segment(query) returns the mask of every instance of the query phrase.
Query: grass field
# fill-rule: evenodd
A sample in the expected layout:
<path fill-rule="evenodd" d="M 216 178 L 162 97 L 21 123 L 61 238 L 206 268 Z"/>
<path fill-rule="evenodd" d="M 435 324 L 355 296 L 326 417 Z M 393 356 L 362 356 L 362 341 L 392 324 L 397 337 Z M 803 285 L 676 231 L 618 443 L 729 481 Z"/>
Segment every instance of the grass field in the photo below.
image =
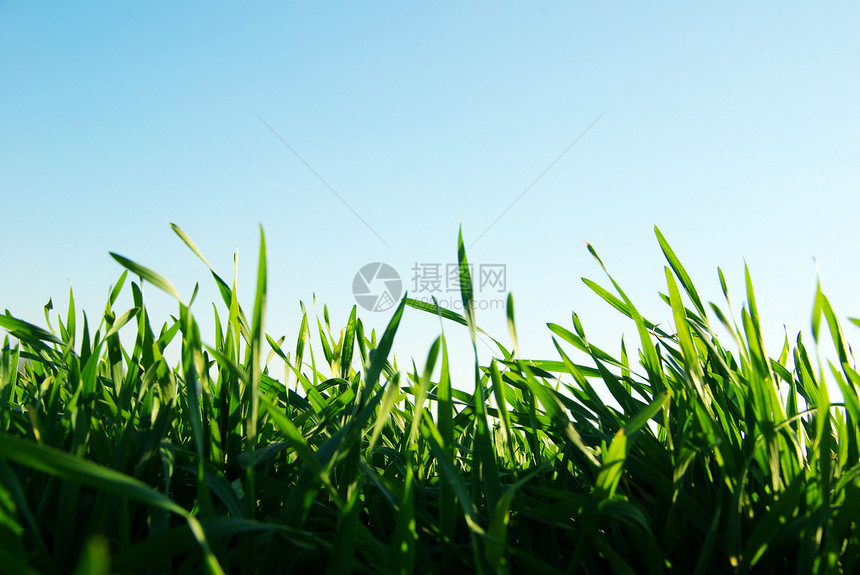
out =
<path fill-rule="evenodd" d="M 513 300 L 508 298 L 509 333 L 489 366 L 476 364 L 473 394 L 451 385 L 445 336 L 436 339 L 425 358 L 398 366 L 390 352 L 403 313 L 439 313 L 448 327 L 478 332 L 471 311 L 463 315 L 404 298 L 383 334 L 367 333 L 354 307 L 345 327 L 333 330 L 326 309 L 321 319 L 305 314 L 295 340 L 265 334 L 266 248 L 262 233 L 254 309 L 249 316 L 238 306 L 237 287 L 209 268 L 224 301 L 215 306 L 215 333 L 201 335 L 188 305 L 168 280 L 123 256 L 112 255 L 126 270 L 113 288 L 103 314 L 89 317 L 76 309 L 73 295 L 65 315 L 46 310 L 47 331 L 6 312 L 0 323 L 10 334 L 0 351 L 0 569 L 9 573 L 489 573 L 852 573 L 860 570 L 860 471 L 858 371 L 834 311 L 819 288 L 815 300 L 811 335 L 786 342 L 776 358 L 765 355 L 753 286 L 747 273 L 745 302 L 737 315 L 723 280 L 724 304 L 705 304 L 661 233 L 655 234 L 667 261 L 664 300 L 671 309 L 675 333 L 644 319 L 608 273 L 602 283 L 584 280 L 611 307 L 635 321 L 640 342 L 612 353 L 591 345 L 577 316 L 549 325 L 559 356 L 553 361 L 528 360 L 517 353 Z M 175 296 L 178 314 L 162 326 L 152 325 L 140 287 L 145 283 Z M 471 310 L 472 291 L 462 234 L 458 246 L 464 309 Z M 835 344 L 835 361 L 820 360 L 819 338 Z M 163 355 L 171 342 L 182 349 L 179 365 L 170 365 Z M 133 308 L 113 309 L 121 290 L 131 290 Z M 841 389 L 844 402 L 830 402 L 827 381 Z M 195 244 L 176 226 L 177 235 L 206 263 Z M 118 331 L 135 333 L 133 346 L 123 346 Z"/>

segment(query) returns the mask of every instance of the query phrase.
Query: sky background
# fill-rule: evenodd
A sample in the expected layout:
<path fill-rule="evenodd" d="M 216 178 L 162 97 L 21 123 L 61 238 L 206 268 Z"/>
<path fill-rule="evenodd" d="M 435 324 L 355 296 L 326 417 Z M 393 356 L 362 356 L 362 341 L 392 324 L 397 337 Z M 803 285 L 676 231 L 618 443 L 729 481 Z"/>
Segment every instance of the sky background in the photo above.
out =
<path fill-rule="evenodd" d="M 253 298 L 260 224 L 266 232 L 269 262 L 267 332 L 293 348 L 300 320 L 299 300 L 328 304 L 334 330 L 343 327 L 353 304 L 353 275 L 368 262 L 387 262 L 414 294 L 414 265 L 456 263 L 457 234 L 461 223 L 470 262 L 506 265 L 505 292 L 477 294 L 483 301 L 514 293 L 522 356 L 556 359 L 547 321 L 571 327 L 571 311 L 578 313 L 591 340 L 616 354 L 622 334 L 635 346 L 634 326 L 586 288 L 582 276 L 608 283 L 583 242 L 590 242 L 642 312 L 653 321 L 671 327 L 671 313 L 656 294 L 665 290 L 664 261 L 652 227 L 659 225 L 707 301 L 722 302 L 716 269 L 721 265 L 740 312 L 745 261 L 751 269 L 770 353 L 776 354 L 786 332 L 808 331 L 819 261 L 823 286 L 841 318 L 860 315 L 857 218 L 860 196 L 860 4 L 650 3 L 644 5 L 572 2 L 212 2 L 71 2 L 60 4 L 2 1 L 0 16 L 0 308 L 40 325 L 48 298 L 64 313 L 71 284 L 78 305 L 96 323 L 121 268 L 107 253 L 117 252 L 170 278 L 186 299 L 200 281 L 195 310 L 205 339 L 212 337 L 211 302 L 220 300 L 205 267 L 170 229 L 169 221 L 183 227 L 228 282 L 238 246 L 240 299 L 249 309 Z M 401 367 L 413 356 L 420 367 L 440 329 L 437 318 L 407 309 L 395 348 Z M 174 301 L 151 288 L 145 294 L 157 326 L 178 310 Z M 509 344 L 503 309 L 478 311 L 479 325 Z M 454 362 L 467 366 L 471 351 L 464 328 L 447 325 Z M 383 329 L 392 313 L 358 310 L 367 326 Z M 128 286 L 116 308 L 131 307 Z M 845 325 L 849 340 L 856 339 L 857 327 Z"/>

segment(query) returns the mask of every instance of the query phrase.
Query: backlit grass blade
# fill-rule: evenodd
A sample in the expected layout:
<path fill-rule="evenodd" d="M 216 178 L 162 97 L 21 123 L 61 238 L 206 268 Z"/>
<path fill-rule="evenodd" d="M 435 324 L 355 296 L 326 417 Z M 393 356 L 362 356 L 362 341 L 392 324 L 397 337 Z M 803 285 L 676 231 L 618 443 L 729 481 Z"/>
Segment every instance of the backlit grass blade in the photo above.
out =
<path fill-rule="evenodd" d="M 664 392 L 645 408 L 632 417 L 626 425 L 616 433 L 601 463 L 601 468 L 595 483 L 596 495 L 599 499 L 609 499 L 613 496 L 621 478 L 628 452 L 635 437 L 650 419 L 662 410 L 664 405 L 669 399 L 669 392 Z"/>
<path fill-rule="evenodd" d="M 473 481 L 477 478 L 483 487 L 483 492 L 488 509 L 494 512 L 501 493 L 501 486 L 498 467 L 488 425 L 486 409 L 486 396 L 483 383 L 478 375 L 477 357 L 476 356 L 475 377 L 475 391 L 474 396 L 475 414 L 474 423 L 475 435 L 474 439 L 476 447 Z"/>
<path fill-rule="evenodd" d="M 583 373 L 582 369 L 573 362 L 560 346 L 554 338 L 553 343 L 563 360 L 563 365 L 566 371 L 571 374 L 575 381 L 579 386 L 582 393 L 576 394 L 582 403 L 589 409 L 604 419 L 604 426 L 610 422 L 614 423 L 618 422 L 618 416 L 610 411 L 600 396 L 586 378 Z M 600 375 L 599 371 L 594 375 Z"/>
<path fill-rule="evenodd" d="M 678 258 L 657 226 L 655 226 L 654 230 L 661 248 L 666 258 L 675 274 L 678 278 L 702 319 L 706 319 L 706 312 L 701 300 L 695 287 L 689 276 Z"/>
<path fill-rule="evenodd" d="M 28 341 L 45 341 L 62 345 L 63 341 L 53 334 L 37 326 L 11 316 L 6 309 L 6 315 L 0 315 L 0 326 L 6 329 L 18 338 Z"/>
<path fill-rule="evenodd" d="M 390 423 L 392 410 L 396 402 L 399 402 L 405 396 L 396 385 L 389 385 L 385 391 L 380 407 L 379 413 L 374 423 L 374 427 L 368 445 L 368 454 L 372 454 L 385 426 Z"/>
<path fill-rule="evenodd" d="M 569 330 L 555 323 L 547 323 L 547 327 L 554 333 L 581 351 L 605 363 L 621 368 L 625 367 L 608 353 L 597 347 L 591 344 L 585 339 L 584 334 L 575 334 Z M 573 321 L 577 321 L 575 315 Z M 589 369 L 583 369 L 583 373 Z M 593 375 L 599 375 L 597 372 Z"/>
<path fill-rule="evenodd" d="M 108 339 L 115 334 L 129 321 L 136 316 L 142 310 L 138 306 L 125 312 L 115 320 L 113 324 L 105 334 L 104 339 Z"/>
<path fill-rule="evenodd" d="M 509 293 L 507 299 L 506 311 L 507 323 L 509 332 L 513 346 L 513 350 L 514 356 L 519 356 L 519 351 L 514 316 L 514 305 L 512 293 Z"/>
<path fill-rule="evenodd" d="M 212 516 L 212 504 L 208 489 L 203 486 L 204 480 L 204 452 L 206 448 L 205 444 L 201 409 L 199 397 L 203 392 L 201 378 L 205 376 L 205 369 L 199 356 L 200 340 L 199 331 L 188 309 L 184 304 L 180 304 L 180 312 L 183 335 L 182 360 L 184 387 L 184 395 L 187 405 L 186 415 L 189 421 L 197 462 L 197 482 L 199 502 L 204 517 Z"/>
<path fill-rule="evenodd" d="M 494 396 L 498 410 L 500 415 L 499 419 L 502 435 L 504 439 L 508 465 L 515 468 L 515 449 L 512 436 L 513 432 L 510 416 L 508 410 L 504 387 L 505 385 L 497 364 L 494 360 L 490 365 L 490 372 Z"/>
<path fill-rule="evenodd" d="M 685 371 L 696 393 L 705 405 L 709 405 L 711 399 L 706 395 L 703 385 L 704 373 L 702 369 L 692 336 L 678 288 L 673 277 L 668 268 L 664 268 L 669 293 L 670 303 L 673 313 L 677 335 L 683 358 Z"/>
<path fill-rule="evenodd" d="M 849 352 L 845 343 L 845 339 L 841 327 L 831 306 L 828 299 L 821 290 L 820 283 L 816 290 L 816 306 L 824 316 L 828 327 L 830 330 L 832 341 L 837 352 L 840 363 L 847 364 L 849 360 Z"/>
<path fill-rule="evenodd" d="M 182 299 L 178 291 L 169 280 L 149 269 L 113 252 L 110 252 L 111 257 L 128 270 L 137 275 L 142 279 L 152 284 L 182 302 Z"/>
<path fill-rule="evenodd" d="M 588 248 L 591 253 L 599 263 L 626 305 L 637 327 L 642 346 L 642 351 L 645 359 L 644 366 L 648 373 L 649 379 L 652 383 L 662 389 L 664 385 L 662 371 L 659 359 L 648 331 L 648 328 L 644 319 L 621 288 L 608 272 L 592 246 L 588 243 Z"/>
<path fill-rule="evenodd" d="M 459 232 L 458 246 L 459 285 L 463 305 L 464 313 L 473 343 L 476 336 L 475 332 L 476 328 L 474 302 L 471 275 L 462 234 L 462 225 Z"/>
<path fill-rule="evenodd" d="M 124 269 L 121 274 L 117 282 L 110 290 L 108 300 L 106 306 L 105 312 L 110 311 L 117 300 L 119 296 L 127 278 L 128 270 Z"/>
<path fill-rule="evenodd" d="M 587 278 L 582 278 L 583 283 L 613 307 L 628 317 L 633 318 L 632 312 L 630 310 L 628 305 L 595 282 Z M 665 332 L 656 325 L 646 320 L 645 321 L 646 326 L 650 330 L 664 337 L 670 337 Z"/>
<path fill-rule="evenodd" d="M 439 383 L 437 390 L 437 414 L 439 441 L 438 449 L 443 452 L 442 457 L 450 461 L 455 460 L 454 423 L 455 411 L 453 405 L 453 398 L 446 338 L 443 331 L 439 338 L 442 360 Z M 443 481 L 440 486 L 439 522 L 442 533 L 449 541 L 453 541 L 454 537 L 456 517 L 455 501 L 456 497 L 456 491 L 449 481 Z M 443 549 L 443 556 L 444 560 L 450 560 L 450 552 Z"/>
<path fill-rule="evenodd" d="M 317 317 L 317 325 L 324 356 L 327 364 L 332 367 L 333 363 L 333 357 L 334 359 L 333 347 L 330 343 L 322 324 Z"/>
<path fill-rule="evenodd" d="M 321 476 L 324 472 L 322 467 L 315 456 L 314 452 L 308 444 L 301 432 L 279 409 L 264 397 L 259 400 L 275 423 L 292 443 L 294 448 L 305 463 L 317 474 Z"/>
<path fill-rule="evenodd" d="M 356 316 L 357 310 L 356 306 L 353 306 L 344 333 L 340 356 L 340 376 L 347 379 L 350 375 L 351 366 L 353 355 L 355 336 Z"/>
<path fill-rule="evenodd" d="M 521 369 L 525 375 L 528 387 L 541 404 L 563 435 L 567 437 L 581 452 L 590 462 L 596 466 L 600 465 L 592 450 L 588 448 L 566 414 L 563 406 L 553 390 L 539 383 L 524 364 Z"/>
<path fill-rule="evenodd" d="M 265 237 L 261 226 L 260 233 L 260 244 L 257 279 L 257 286 L 255 298 L 250 345 L 250 402 L 246 427 L 246 437 L 245 448 L 250 457 L 250 461 L 246 469 L 246 517 L 253 520 L 255 514 L 256 500 L 254 457 L 257 440 L 257 423 L 258 417 L 263 337 L 263 327 L 267 288 L 267 265 Z"/>
<path fill-rule="evenodd" d="M 76 318 L 74 294 L 72 289 L 70 286 L 69 293 L 69 304 L 67 312 L 66 329 L 69 338 L 65 341 L 69 344 L 69 347 L 73 349 L 75 344 L 76 326 Z"/>
<path fill-rule="evenodd" d="M 220 351 L 214 348 L 208 346 L 204 346 L 216 359 L 220 365 L 227 369 L 238 379 L 247 385 L 250 385 L 250 376 L 239 366 Z"/>
<path fill-rule="evenodd" d="M 366 374 L 361 390 L 360 401 L 356 403 L 357 406 L 367 399 L 371 391 L 378 381 L 385 365 L 393 343 L 394 337 L 398 328 L 403 312 L 405 305 L 405 298 L 399 304 L 379 342 L 379 345 L 371 352 L 371 362 Z"/>
<path fill-rule="evenodd" d="M 440 342 L 441 338 L 437 338 L 432 344 L 427 358 L 422 376 L 418 378 L 418 382 L 417 388 L 414 393 L 414 410 L 408 440 L 410 448 L 414 451 L 416 442 L 419 436 L 420 428 L 420 424 L 424 415 L 424 404 L 426 399 L 431 376 L 439 354 Z"/>
<path fill-rule="evenodd" d="M 193 253 L 207 266 L 215 281 L 224 302 L 228 309 L 231 305 L 232 295 L 232 290 L 224 280 L 219 276 L 198 247 L 188 235 L 180 228 L 172 222 L 170 225 L 173 230 Z M 243 311 L 240 307 L 237 311 L 237 318 L 240 323 L 242 333 L 246 338 L 250 339 L 250 330 Z"/>
<path fill-rule="evenodd" d="M 208 261 L 190 237 L 176 224 L 171 222 L 170 225 L 173 230 L 192 251 L 196 255 L 198 256 L 211 271 L 214 271 Z"/>
<path fill-rule="evenodd" d="M 440 317 L 468 327 L 469 324 L 466 317 L 449 309 L 443 308 L 434 299 L 434 303 L 427 302 L 406 297 L 404 297 L 404 301 L 407 306 L 436 315 Z M 495 339 L 489 336 L 487 332 L 476 325 L 475 332 L 486 336 L 496 344 L 501 349 L 503 349 L 500 343 Z"/>
<path fill-rule="evenodd" d="M 468 323 L 466 317 L 451 310 L 439 307 L 431 303 L 419 300 L 408 298 L 403 298 L 407 306 L 434 314 L 437 314 L 444 318 L 467 327 Z"/>

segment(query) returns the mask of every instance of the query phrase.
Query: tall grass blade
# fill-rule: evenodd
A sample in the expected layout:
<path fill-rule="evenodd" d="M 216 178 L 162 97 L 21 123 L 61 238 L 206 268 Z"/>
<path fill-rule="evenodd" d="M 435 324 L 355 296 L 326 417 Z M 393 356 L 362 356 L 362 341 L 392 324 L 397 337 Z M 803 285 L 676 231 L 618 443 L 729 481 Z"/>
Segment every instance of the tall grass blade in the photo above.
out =
<path fill-rule="evenodd" d="M 657 226 L 655 225 L 654 230 L 661 248 L 674 273 L 678 278 L 697 310 L 701 319 L 706 319 L 706 312 L 698 293 L 694 285 L 682 264 Z M 721 280 L 723 285 L 724 293 L 727 293 L 724 280 Z"/>
<path fill-rule="evenodd" d="M 128 270 L 137 275 L 143 280 L 147 281 L 172 296 L 179 301 L 183 301 L 178 291 L 170 281 L 155 272 L 124 257 L 116 253 L 110 252 L 111 257 Z"/>

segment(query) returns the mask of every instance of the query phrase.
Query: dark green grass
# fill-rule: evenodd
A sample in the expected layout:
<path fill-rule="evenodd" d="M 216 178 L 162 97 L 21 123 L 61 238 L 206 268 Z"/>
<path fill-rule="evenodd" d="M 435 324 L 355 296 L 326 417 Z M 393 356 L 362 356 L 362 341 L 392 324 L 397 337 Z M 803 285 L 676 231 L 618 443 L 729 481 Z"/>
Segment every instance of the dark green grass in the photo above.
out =
<path fill-rule="evenodd" d="M 444 334 L 433 342 L 423 370 L 398 368 L 390 352 L 403 313 L 439 313 L 450 329 L 479 330 L 470 311 L 463 315 L 410 299 L 403 299 L 383 334 L 367 334 L 354 308 L 343 329 L 333 333 L 326 309 L 322 320 L 304 315 L 294 347 L 265 334 L 266 252 L 262 234 L 255 303 L 250 320 L 238 304 L 236 290 L 207 265 L 224 301 L 216 308 L 214 333 L 202 338 L 189 307 L 168 280 L 122 256 L 112 256 L 125 268 L 95 326 L 75 308 L 73 296 L 65 319 L 47 314 L 48 332 L 5 313 L 0 323 L 17 341 L 0 350 L 0 571 L 14 573 L 278 573 L 282 572 L 381 573 L 441 572 L 448 573 L 856 573 L 860 551 L 859 375 L 835 314 L 819 289 L 814 305 L 812 339 L 827 336 L 835 345 L 838 361 L 824 364 L 799 336 L 772 359 L 765 354 L 753 288 L 747 272 L 746 302 L 737 317 L 729 307 L 706 306 L 659 230 L 657 240 L 667 260 L 665 301 L 674 316 L 674 333 L 646 320 L 607 272 L 607 288 L 585 279 L 599 297 L 636 323 L 640 342 L 615 354 L 591 346 L 575 313 L 566 325 L 549 323 L 558 358 L 530 361 L 495 340 L 499 354 L 489 365 L 475 365 L 474 393 L 452 387 Z M 157 329 L 151 324 L 142 293 L 143 281 L 176 297 L 178 315 Z M 461 236 L 459 254 L 464 309 L 471 310 L 471 285 Z M 120 311 L 113 307 L 122 289 L 130 289 L 134 307 Z M 163 354 L 172 341 L 181 351 L 179 365 L 169 365 Z M 831 403 L 825 377 L 840 388 L 845 402 Z M 133 346 L 122 346 L 118 330 L 136 333 Z M 177 235 L 206 263 L 195 244 L 176 226 Z M 513 302 L 508 298 L 508 318 L 515 343 Z M 717 336 L 718 325 L 730 334 L 728 347 Z"/>

